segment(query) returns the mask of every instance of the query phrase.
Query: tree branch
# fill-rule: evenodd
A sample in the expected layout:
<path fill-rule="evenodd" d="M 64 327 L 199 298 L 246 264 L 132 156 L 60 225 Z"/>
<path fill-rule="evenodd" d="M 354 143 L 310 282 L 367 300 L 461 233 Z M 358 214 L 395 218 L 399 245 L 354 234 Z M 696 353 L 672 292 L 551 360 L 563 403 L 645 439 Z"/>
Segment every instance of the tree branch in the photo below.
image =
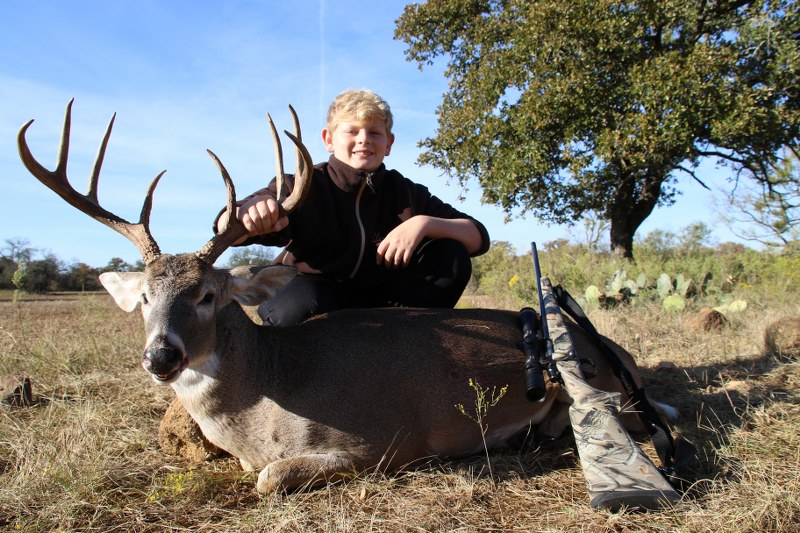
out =
<path fill-rule="evenodd" d="M 691 176 L 694 180 L 704 188 L 709 191 L 712 189 L 706 185 L 696 174 L 693 169 L 689 169 L 679 164 L 676 169 L 684 172 Z"/>
<path fill-rule="evenodd" d="M 746 159 L 736 157 L 731 154 L 729 154 L 715 150 L 702 150 L 695 153 L 701 157 L 717 157 L 728 160 L 732 162 L 744 165 L 748 165 L 748 160 Z"/>

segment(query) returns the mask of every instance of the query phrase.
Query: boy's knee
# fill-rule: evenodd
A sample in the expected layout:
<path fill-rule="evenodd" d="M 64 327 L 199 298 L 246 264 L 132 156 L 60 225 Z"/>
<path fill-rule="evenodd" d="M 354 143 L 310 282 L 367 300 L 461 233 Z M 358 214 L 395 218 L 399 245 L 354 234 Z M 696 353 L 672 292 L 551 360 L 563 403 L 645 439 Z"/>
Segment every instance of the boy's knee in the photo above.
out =
<path fill-rule="evenodd" d="M 265 325 L 286 327 L 299 324 L 314 315 L 334 310 L 341 307 L 336 291 L 335 284 L 321 277 L 300 274 L 294 278 L 271 299 L 260 304 L 257 310 L 259 316 Z"/>
<path fill-rule="evenodd" d="M 453 279 L 464 280 L 464 284 L 469 281 L 472 271 L 472 265 L 470 256 L 466 248 L 461 242 L 451 239 L 439 239 L 428 244 L 433 246 L 431 252 L 436 256 L 443 269 L 447 269 Z"/>
<path fill-rule="evenodd" d="M 306 309 L 302 309 L 295 307 L 278 307 L 270 305 L 270 302 L 265 302 L 258 306 L 257 312 L 264 325 L 283 327 L 287 327 L 299 324 L 314 313 Z"/>
<path fill-rule="evenodd" d="M 264 302 L 257 307 L 257 312 L 264 325 L 277 326 L 282 326 L 286 325 L 281 313 L 272 306 L 270 302 Z"/>

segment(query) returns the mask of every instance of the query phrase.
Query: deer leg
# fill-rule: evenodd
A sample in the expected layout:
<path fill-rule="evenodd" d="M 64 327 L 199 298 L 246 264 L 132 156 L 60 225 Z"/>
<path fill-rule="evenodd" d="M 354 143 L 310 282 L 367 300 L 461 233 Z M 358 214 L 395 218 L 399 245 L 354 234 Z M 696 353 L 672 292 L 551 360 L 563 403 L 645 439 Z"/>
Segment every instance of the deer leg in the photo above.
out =
<path fill-rule="evenodd" d="M 340 480 L 355 474 L 356 470 L 352 460 L 348 457 L 328 453 L 330 454 L 308 454 L 274 461 L 266 466 L 259 474 L 257 485 L 257 492 L 267 494 L 279 490 L 290 490 L 302 487 L 309 487 L 326 482 Z"/>

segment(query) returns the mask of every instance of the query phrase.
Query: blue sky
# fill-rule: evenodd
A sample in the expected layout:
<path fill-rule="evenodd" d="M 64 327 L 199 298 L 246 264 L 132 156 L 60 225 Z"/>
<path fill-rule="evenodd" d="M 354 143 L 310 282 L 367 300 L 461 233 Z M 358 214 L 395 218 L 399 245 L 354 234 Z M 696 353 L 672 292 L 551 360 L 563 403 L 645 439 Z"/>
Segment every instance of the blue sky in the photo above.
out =
<path fill-rule="evenodd" d="M 443 63 L 421 70 L 404 58 L 404 43 L 393 40 L 394 24 L 407 2 L 391 0 L 370 3 L 341 0 L 304 0 L 288 2 L 234 0 L 226 2 L 41 0 L 3 3 L 0 21 L 0 181 L 0 248 L 10 239 L 25 239 L 35 248 L 53 253 L 63 261 L 102 266 L 115 256 L 132 263 L 140 258 L 134 247 L 123 237 L 72 208 L 27 173 L 19 159 L 15 142 L 18 129 L 30 118 L 36 119 L 26 136 L 34 154 L 47 168 L 54 168 L 65 106 L 74 97 L 69 174 L 73 186 L 83 193 L 104 130 L 113 112 L 118 113 L 100 179 L 99 196 L 103 207 L 130 221 L 137 220 L 148 183 L 160 170 L 168 170 L 155 193 L 150 229 L 166 254 L 198 250 L 211 236 L 211 221 L 225 202 L 224 184 L 205 150 L 212 149 L 229 169 L 240 198 L 265 184 L 275 171 L 265 113 L 270 111 L 279 129 L 291 129 L 287 106 L 290 102 L 299 114 L 306 144 L 316 162 L 328 158 L 319 136 L 329 102 L 343 89 L 367 87 L 382 95 L 392 106 L 397 140 L 386 164 L 431 189 L 439 197 L 484 222 L 494 240 L 509 241 L 524 253 L 533 239 L 540 243 L 563 237 L 580 239 L 582 227 L 544 226 L 530 216 L 505 223 L 501 209 L 482 204 L 477 183 L 464 190 L 435 169 L 417 166 L 418 141 L 436 132 L 436 107 L 447 87 Z M 675 232 L 700 220 L 715 228 L 716 241 L 732 240 L 709 206 L 714 196 L 687 178 L 681 177 L 682 196 L 674 207 L 658 209 L 639 230 L 639 237 L 656 228 Z M 711 165 L 703 177 L 713 183 L 715 174 Z"/>

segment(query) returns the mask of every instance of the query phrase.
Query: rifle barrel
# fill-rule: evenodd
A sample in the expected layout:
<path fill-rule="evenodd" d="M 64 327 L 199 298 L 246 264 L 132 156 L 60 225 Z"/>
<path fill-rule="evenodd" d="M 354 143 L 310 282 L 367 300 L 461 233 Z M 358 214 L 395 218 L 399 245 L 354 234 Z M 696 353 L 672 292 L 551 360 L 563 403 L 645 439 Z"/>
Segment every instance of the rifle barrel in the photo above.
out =
<path fill-rule="evenodd" d="M 542 278 L 538 255 L 537 247 L 535 242 L 531 242 L 532 252 L 538 297 L 539 310 L 542 317 L 545 317 L 545 311 L 544 298 L 541 283 L 541 278 Z M 546 320 L 542 319 L 541 324 L 542 334 L 544 339 L 549 340 L 550 338 L 548 326 Z"/>
<path fill-rule="evenodd" d="M 531 243 L 538 298 L 539 308 L 541 316 L 541 329 L 542 337 L 545 347 L 545 359 L 547 363 L 546 369 L 549 377 L 552 382 L 561 382 L 561 377 L 554 360 L 553 361 L 554 349 L 546 317 L 546 312 L 542 287 L 542 277 L 536 244 L 536 242 Z"/>

